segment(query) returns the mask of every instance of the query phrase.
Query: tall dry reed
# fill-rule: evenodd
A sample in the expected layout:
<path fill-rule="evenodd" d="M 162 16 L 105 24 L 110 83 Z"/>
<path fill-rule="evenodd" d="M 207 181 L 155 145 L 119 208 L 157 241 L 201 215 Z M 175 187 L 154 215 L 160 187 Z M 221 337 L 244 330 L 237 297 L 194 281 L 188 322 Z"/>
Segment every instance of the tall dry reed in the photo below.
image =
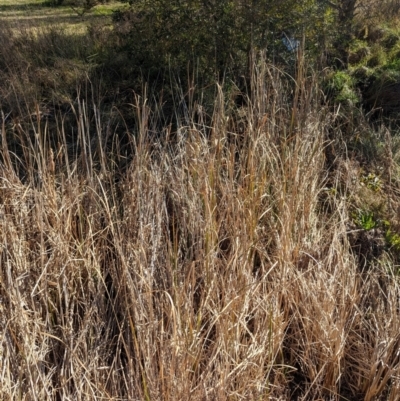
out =
<path fill-rule="evenodd" d="M 368 271 L 362 270 L 348 243 L 348 213 L 345 199 L 329 183 L 325 160 L 326 134 L 332 127 L 333 113 L 320 104 L 317 80 L 306 77 L 300 65 L 298 77 L 288 82 L 278 70 L 261 62 L 254 67 L 249 98 L 243 107 L 228 111 L 221 88 L 217 93 L 213 116 L 204 116 L 202 106 L 194 104 L 172 133 L 171 126 L 154 133 L 156 112 L 145 99 L 137 98 L 133 105 L 138 124 L 131 136 L 132 160 L 123 172 L 116 174 L 117 145 L 110 154 L 105 147 L 110 138 L 109 127 L 95 108 L 96 131 L 92 133 L 87 104 L 80 100 L 75 107 L 77 142 L 72 152 L 61 119 L 54 133 L 44 121 L 32 121 L 30 132 L 21 127 L 15 132 L 22 146 L 18 156 L 7 147 L 5 122 L 2 127 L 0 202 L 0 398 L 4 400 L 177 400 L 398 400 L 400 385 L 400 346 L 399 284 L 388 263 L 372 263 Z"/>

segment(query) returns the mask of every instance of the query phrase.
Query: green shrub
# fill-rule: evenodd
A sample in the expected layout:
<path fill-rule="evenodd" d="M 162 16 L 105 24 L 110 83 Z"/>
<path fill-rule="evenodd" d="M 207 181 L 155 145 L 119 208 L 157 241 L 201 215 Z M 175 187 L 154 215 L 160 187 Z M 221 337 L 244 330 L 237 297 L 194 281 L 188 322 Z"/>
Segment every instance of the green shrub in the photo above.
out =
<path fill-rule="evenodd" d="M 355 86 L 355 80 L 349 72 L 345 71 L 333 71 L 328 77 L 326 84 L 326 90 L 329 95 L 333 98 L 335 102 L 340 103 L 352 105 L 357 104 L 360 100 L 360 99 Z"/>
<path fill-rule="evenodd" d="M 385 51 L 380 45 L 375 45 L 372 51 L 371 57 L 369 58 L 367 62 L 367 66 L 372 68 L 380 66 L 385 65 L 387 60 L 387 55 Z"/>
<path fill-rule="evenodd" d="M 248 72 L 250 63 L 249 56 L 250 50 L 266 50 L 273 62 L 285 61 L 284 52 L 289 53 L 282 44 L 282 38 L 286 35 L 300 40 L 305 36 L 307 45 L 315 56 L 317 48 L 323 37 L 326 17 L 324 10 L 316 1 L 302 1 L 286 0 L 279 2 L 264 0 L 249 3 L 236 0 L 221 0 L 216 3 L 203 0 L 181 1 L 149 0 L 134 1 L 129 11 L 118 11 L 114 16 L 115 30 L 119 35 L 119 41 L 123 50 L 128 53 L 133 73 L 143 74 L 150 77 L 158 77 L 162 69 L 179 71 L 179 75 L 184 78 L 189 63 L 195 69 L 197 76 L 203 78 L 208 82 L 213 82 L 216 78 L 220 81 L 242 76 Z"/>

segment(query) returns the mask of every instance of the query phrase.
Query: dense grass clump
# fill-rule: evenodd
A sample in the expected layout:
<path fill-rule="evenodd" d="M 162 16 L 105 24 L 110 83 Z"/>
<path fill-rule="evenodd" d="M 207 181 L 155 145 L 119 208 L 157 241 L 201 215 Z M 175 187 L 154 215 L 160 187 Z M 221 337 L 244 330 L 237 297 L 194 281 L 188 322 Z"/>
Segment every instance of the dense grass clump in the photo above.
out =
<path fill-rule="evenodd" d="M 86 105 L 81 99 L 76 113 L 78 132 L 76 153 L 69 152 L 62 119 L 51 133 L 44 121 L 33 122 L 34 138 L 22 129 L 18 133 L 20 142 L 25 144 L 21 156 L 9 151 L 3 135 L 1 173 L 1 336 L 0 389 L 2 399 L 141 399 L 145 400 L 232 399 L 308 399 L 396 400 L 399 392 L 399 280 L 389 254 L 365 261 L 353 249 L 349 235 L 351 218 L 345 194 L 352 182 L 343 175 L 357 172 L 345 158 L 336 173 L 328 174 L 325 153 L 334 115 L 318 101 L 319 92 L 316 80 L 299 74 L 293 94 L 278 70 L 260 61 L 252 73 L 253 90 L 246 105 L 227 115 L 223 92 L 219 89 L 210 125 L 205 125 L 200 103 L 188 111 L 174 132 L 167 126 L 154 137 L 157 111 L 149 100 L 137 97 L 132 106 L 138 123 L 129 136 L 134 155 L 127 168 L 119 171 L 117 138 L 111 140 L 113 152 L 105 145 L 109 124 L 97 113 L 96 131 L 92 132 Z M 26 174 L 15 170 L 17 157 Z"/>

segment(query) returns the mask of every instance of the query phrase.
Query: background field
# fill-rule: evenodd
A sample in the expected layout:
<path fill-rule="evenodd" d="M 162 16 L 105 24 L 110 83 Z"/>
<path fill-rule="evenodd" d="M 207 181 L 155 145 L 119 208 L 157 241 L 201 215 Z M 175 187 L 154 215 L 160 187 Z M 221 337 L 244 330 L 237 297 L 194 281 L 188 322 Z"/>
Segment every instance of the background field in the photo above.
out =
<path fill-rule="evenodd" d="M 53 7 L 50 2 L 46 3 L 41 0 L 23 1 L 25 0 L 2 0 L 0 6 L 0 19 L 3 24 L 8 24 L 15 29 L 24 28 L 35 29 L 47 27 L 55 27 L 68 30 L 72 32 L 82 32 L 90 22 L 99 21 L 105 24 L 110 24 L 110 19 L 112 11 L 123 7 L 122 3 L 109 3 L 97 5 L 87 13 L 83 15 L 79 15 L 84 9 L 78 6 L 73 9 L 69 5 Z"/>

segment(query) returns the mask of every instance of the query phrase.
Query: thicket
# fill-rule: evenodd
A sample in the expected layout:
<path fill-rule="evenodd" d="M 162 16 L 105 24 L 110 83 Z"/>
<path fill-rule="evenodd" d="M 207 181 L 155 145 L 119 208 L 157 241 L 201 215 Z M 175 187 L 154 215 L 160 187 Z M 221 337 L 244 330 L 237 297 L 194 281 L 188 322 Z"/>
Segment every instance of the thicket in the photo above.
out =
<path fill-rule="evenodd" d="M 128 56 L 133 74 L 144 75 L 146 79 L 154 80 L 173 72 L 178 74 L 184 86 L 187 79 L 194 76 L 197 84 L 206 86 L 216 81 L 229 84 L 232 80 L 237 82 L 241 78 L 248 77 L 251 65 L 250 54 L 262 51 L 266 53 L 269 60 L 276 62 L 293 62 L 294 56 L 285 48 L 282 39 L 293 39 L 307 43 L 307 48 L 313 59 L 317 59 L 317 50 L 323 42 L 326 23 L 329 18 L 329 9 L 314 1 L 301 1 L 285 0 L 278 3 L 270 0 L 252 1 L 231 0 L 213 1 L 201 0 L 183 1 L 144 0 L 132 2 L 131 10 L 115 12 L 116 31 L 123 38 L 121 50 Z"/>

